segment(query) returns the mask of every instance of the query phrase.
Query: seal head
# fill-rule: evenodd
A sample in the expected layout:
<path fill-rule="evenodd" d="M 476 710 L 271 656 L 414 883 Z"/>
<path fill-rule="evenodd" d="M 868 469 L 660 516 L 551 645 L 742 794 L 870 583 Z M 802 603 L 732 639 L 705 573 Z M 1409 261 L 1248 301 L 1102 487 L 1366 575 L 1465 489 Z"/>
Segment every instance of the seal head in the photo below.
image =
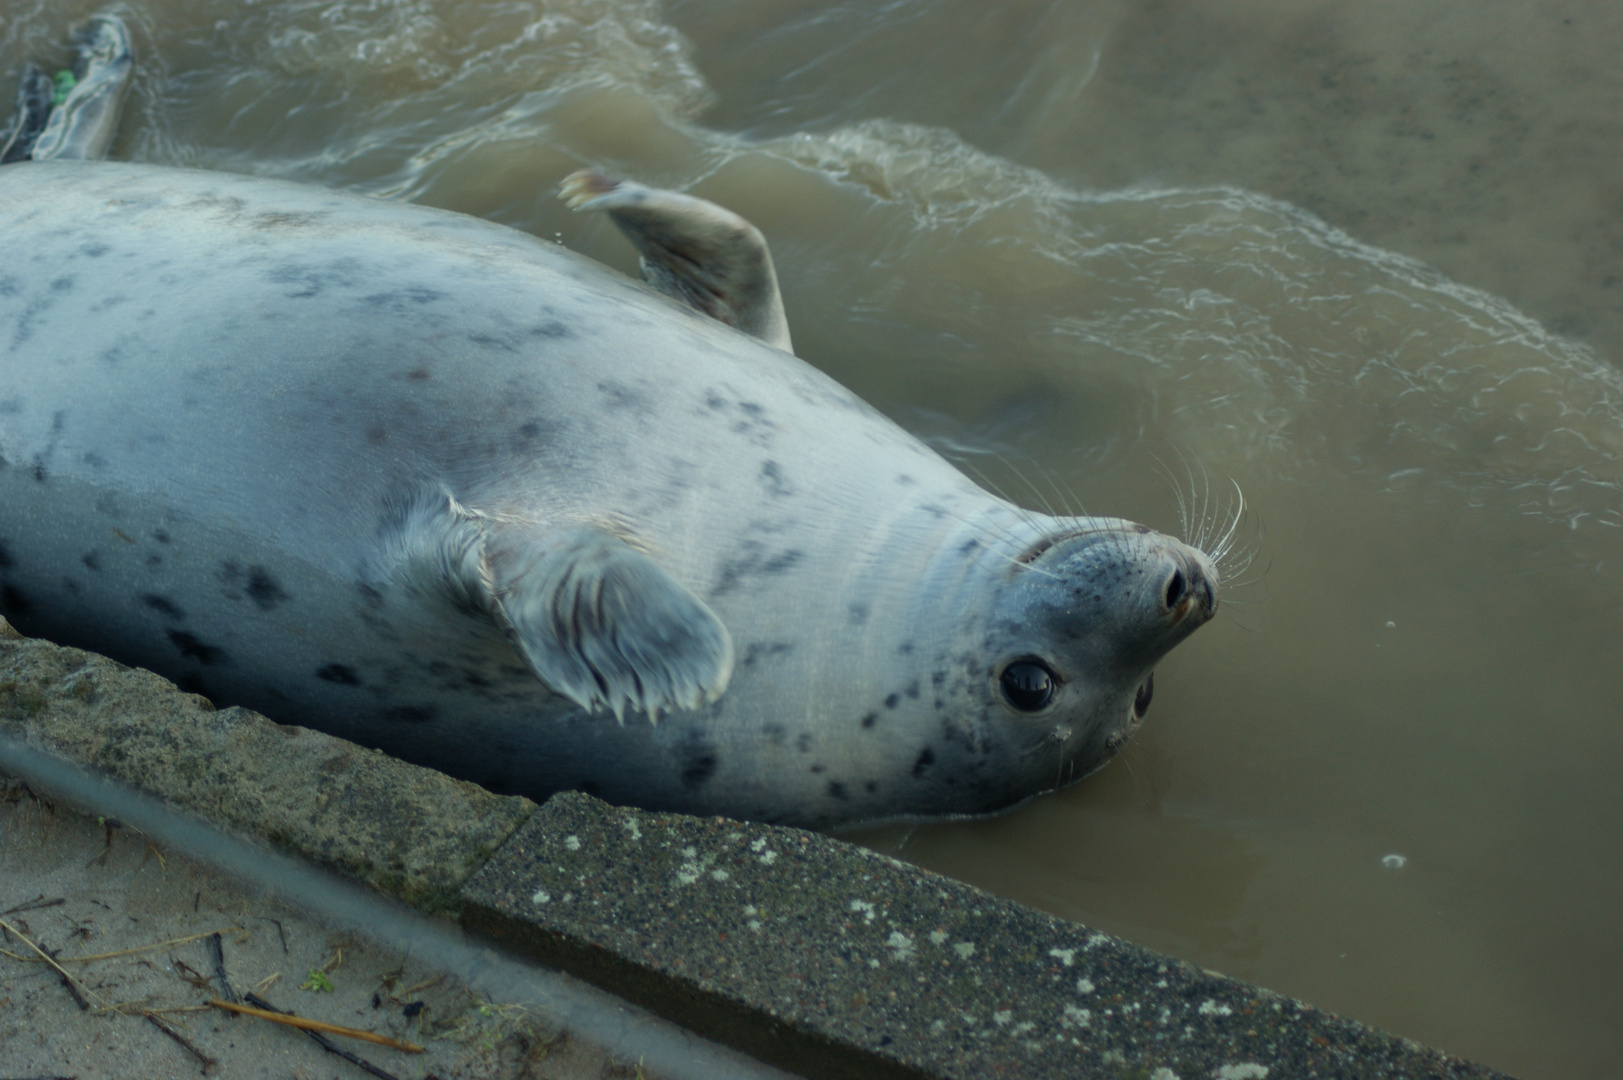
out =
<path fill-rule="evenodd" d="M 936 725 L 922 717 L 897 717 L 896 724 L 932 734 L 912 751 L 911 808 L 889 820 L 995 812 L 1083 778 L 1106 764 L 1142 722 L 1153 694 L 1153 668 L 1165 654 L 1215 614 L 1219 574 L 1208 555 L 1186 544 L 1133 522 L 1112 518 L 1044 518 L 1002 504 L 977 521 L 967 522 L 945 543 L 932 571 L 929 608 L 917 620 L 935 628 L 938 657 L 951 660 L 928 676 L 935 695 L 912 704 L 914 713 L 934 712 Z"/>

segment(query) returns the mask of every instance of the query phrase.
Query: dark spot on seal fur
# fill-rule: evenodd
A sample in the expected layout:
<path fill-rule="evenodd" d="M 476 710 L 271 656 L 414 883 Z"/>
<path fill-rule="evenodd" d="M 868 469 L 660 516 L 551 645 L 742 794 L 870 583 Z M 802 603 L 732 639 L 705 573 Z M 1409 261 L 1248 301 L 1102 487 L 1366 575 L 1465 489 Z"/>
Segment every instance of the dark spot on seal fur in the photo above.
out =
<path fill-rule="evenodd" d="M 163 556 L 156 554 L 151 554 L 146 557 L 145 564 L 151 568 L 155 568 L 161 565 L 163 561 Z"/>
<path fill-rule="evenodd" d="M 861 726 L 866 729 L 872 729 L 876 724 L 879 717 L 878 713 L 871 712 L 863 717 L 861 721 Z"/>
<path fill-rule="evenodd" d="M 249 583 L 246 591 L 260 609 L 267 611 L 274 609 L 278 603 L 290 599 L 288 595 L 279 585 L 264 567 L 254 566 L 249 569 Z"/>
<path fill-rule="evenodd" d="M 871 609 L 868 604 L 861 602 L 856 602 L 849 605 L 848 610 L 848 621 L 850 625 L 856 626 L 865 623 L 869 617 Z"/>
<path fill-rule="evenodd" d="M 404 705 L 391 707 L 382 711 L 381 718 L 386 721 L 412 723 L 426 723 L 432 721 L 438 712 L 433 706 Z"/>
<path fill-rule="evenodd" d="M 611 409 L 628 409 L 643 413 L 651 412 L 650 401 L 645 393 L 628 385 L 612 380 L 605 380 L 595 385 L 607 400 L 607 406 Z"/>
<path fill-rule="evenodd" d="M 532 336 L 559 340 L 575 337 L 575 331 L 561 321 L 554 320 L 529 328 L 528 333 Z"/>
<path fill-rule="evenodd" d="M 377 445 L 381 444 L 387 440 L 387 431 L 381 426 L 375 425 L 370 427 L 366 431 L 366 438 L 370 444 Z"/>
<path fill-rule="evenodd" d="M 361 680 L 355 671 L 348 666 L 336 663 L 330 663 L 316 671 L 316 675 L 319 679 L 341 685 L 350 686 L 361 686 Z"/>
<path fill-rule="evenodd" d="M 356 589 L 365 605 L 370 609 L 374 610 L 381 609 L 386 603 L 384 596 L 379 590 L 364 582 L 356 582 Z"/>
<path fill-rule="evenodd" d="M 921 777 L 924 773 L 935 761 L 935 756 L 932 748 L 926 747 L 921 750 L 914 764 L 912 771 L 913 777 Z"/>
<path fill-rule="evenodd" d="M 164 596 L 156 594 L 143 594 L 139 597 L 144 605 L 176 621 L 184 621 L 186 617 L 184 611 L 170 599 Z"/>
<path fill-rule="evenodd" d="M 3 542 L 0 542 L 0 570 L 8 569 L 14 565 L 14 560 Z"/>
<path fill-rule="evenodd" d="M 422 306 L 444 298 L 445 294 L 440 291 L 420 286 L 414 286 L 398 290 L 371 294 L 361 298 L 363 303 L 375 307 L 389 307 L 399 310 L 405 310 L 403 301 Z"/>
<path fill-rule="evenodd" d="M 819 774 L 826 771 L 826 766 L 821 763 L 816 763 L 810 767 L 809 771 L 814 774 Z"/>
<path fill-rule="evenodd" d="M 777 462 L 769 460 L 762 465 L 760 476 L 770 492 L 774 497 L 785 497 L 793 494 L 793 489 L 784 480 L 781 468 Z"/>
<path fill-rule="evenodd" d="M 36 455 L 32 464 L 31 474 L 34 480 L 39 483 L 45 483 L 47 479 L 47 474 L 42 456 Z"/>
<path fill-rule="evenodd" d="M 904 692 L 907 697 L 911 699 L 918 699 L 920 695 L 920 683 L 915 679 Z"/>
<path fill-rule="evenodd" d="M 779 554 L 761 564 L 761 572 L 772 574 L 782 573 L 799 563 L 804 556 L 804 552 L 799 549 L 790 549 Z"/>
<path fill-rule="evenodd" d="M 50 287 L 53 292 L 60 293 L 65 293 L 70 291 L 76 286 L 76 277 L 68 275 L 56 279 L 52 281 Z"/>
<path fill-rule="evenodd" d="M 100 572 L 101 568 L 99 552 L 93 550 L 82 555 L 80 560 L 85 567 L 93 572 Z"/>
<path fill-rule="evenodd" d="M 269 280 L 278 285 L 295 286 L 282 294 L 287 298 L 292 299 L 314 298 L 331 287 L 353 285 L 362 267 L 357 259 L 345 257 L 336 259 L 324 266 L 318 267 L 289 262 L 275 268 L 268 274 Z"/>
<path fill-rule="evenodd" d="M 680 775 L 681 782 L 686 789 L 695 790 L 703 786 L 712 776 L 717 766 L 717 759 L 714 754 L 701 752 L 686 759 Z"/>
<path fill-rule="evenodd" d="M 8 616 L 14 616 L 21 617 L 26 616 L 32 611 L 32 605 L 25 594 L 14 585 L 7 583 L 0 586 L 0 612 Z"/>
<path fill-rule="evenodd" d="M 898 706 L 900 699 L 900 695 L 896 693 L 890 693 L 884 700 L 884 704 L 887 709 L 894 709 Z"/>
<path fill-rule="evenodd" d="M 171 537 L 166 531 L 159 529 L 152 533 L 153 540 L 163 544 L 167 544 L 171 542 Z"/>
<path fill-rule="evenodd" d="M 843 801 L 848 799 L 847 789 L 844 783 L 836 781 L 830 781 L 827 786 L 827 795 L 832 798 Z"/>
<path fill-rule="evenodd" d="M 171 630 L 166 634 L 183 657 L 194 660 L 206 666 L 227 662 L 229 658 L 226 652 L 221 648 L 206 644 L 192 634 L 183 631 Z"/>
<path fill-rule="evenodd" d="M 746 667 L 752 666 L 763 656 L 768 657 L 780 655 L 791 651 L 793 647 L 790 643 L 782 642 L 771 642 L 769 643 L 752 643 L 746 647 L 741 664 Z"/>
<path fill-rule="evenodd" d="M 431 378 L 431 373 L 425 368 L 420 367 L 407 372 L 407 379 L 410 381 L 425 381 Z"/>
<path fill-rule="evenodd" d="M 912 653 L 915 647 L 912 641 L 908 641 L 901 644 L 897 647 L 897 652 L 902 655 L 907 655 Z"/>
<path fill-rule="evenodd" d="M 876 793 L 878 788 L 878 782 L 870 780 L 866 782 L 864 786 L 867 793 L 872 794 Z"/>
<path fill-rule="evenodd" d="M 801 733 L 796 740 L 796 748 L 801 753 L 808 753 L 812 745 L 812 736 L 808 733 Z"/>

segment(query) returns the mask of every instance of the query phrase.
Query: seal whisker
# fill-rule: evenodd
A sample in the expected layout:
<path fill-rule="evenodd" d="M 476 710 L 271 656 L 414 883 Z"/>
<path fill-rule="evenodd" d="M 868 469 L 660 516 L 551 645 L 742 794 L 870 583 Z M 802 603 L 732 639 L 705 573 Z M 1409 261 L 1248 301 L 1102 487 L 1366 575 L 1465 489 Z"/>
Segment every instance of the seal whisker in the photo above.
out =
<path fill-rule="evenodd" d="M 999 459 L 1026 487 L 1043 507 L 1044 511 L 1049 518 L 1056 518 L 1060 516 L 1039 488 L 1008 458 L 1004 455 L 998 454 Z"/>

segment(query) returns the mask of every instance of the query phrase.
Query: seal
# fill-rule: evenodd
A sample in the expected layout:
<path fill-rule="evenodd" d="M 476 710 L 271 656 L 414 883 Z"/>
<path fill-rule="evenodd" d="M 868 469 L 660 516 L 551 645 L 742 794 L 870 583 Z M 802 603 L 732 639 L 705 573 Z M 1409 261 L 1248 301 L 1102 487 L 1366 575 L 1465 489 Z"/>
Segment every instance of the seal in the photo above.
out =
<path fill-rule="evenodd" d="M 13 255 L 0 270 L 0 609 L 19 629 L 147 667 L 192 690 L 535 799 L 566 788 L 645 807 L 818 827 L 992 813 L 1085 776 L 1107 762 L 1144 717 L 1156 662 L 1215 612 L 1218 573 L 1205 553 L 1124 519 L 1035 515 L 985 491 L 920 441 L 793 355 L 766 243 L 747 221 L 699 199 L 581 173 L 564 183 L 572 204 L 609 213 L 642 252 L 650 287 L 530 235 L 458 214 L 265 179 L 126 163 L 56 159 L 0 167 L 0 231 Z"/>

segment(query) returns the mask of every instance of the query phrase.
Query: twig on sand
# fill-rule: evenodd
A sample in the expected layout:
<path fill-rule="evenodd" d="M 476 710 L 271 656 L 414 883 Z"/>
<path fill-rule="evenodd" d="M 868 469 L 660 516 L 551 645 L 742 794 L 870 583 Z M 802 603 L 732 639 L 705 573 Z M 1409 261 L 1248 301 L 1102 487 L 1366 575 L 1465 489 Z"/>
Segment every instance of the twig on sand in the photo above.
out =
<path fill-rule="evenodd" d="M 209 939 L 215 965 L 215 971 L 225 999 L 232 1003 L 238 1003 L 239 999 L 237 993 L 230 983 L 225 966 L 222 941 L 220 933 L 215 933 Z"/>
<path fill-rule="evenodd" d="M 106 1005 L 99 996 L 70 975 L 51 955 L 5 920 L 0 917 L 0 927 L 16 937 L 31 948 L 43 960 L 57 970 L 83 1009 L 90 1009 L 89 1003 L 78 992 L 83 989 L 85 996 L 95 999 L 99 1004 Z"/>
<path fill-rule="evenodd" d="M 66 903 L 66 898 L 57 898 L 50 900 L 45 900 L 43 894 L 33 900 L 18 904 L 0 913 L 1 916 L 58 906 Z"/>
<path fill-rule="evenodd" d="M 233 926 L 220 931 L 204 932 L 144 946 L 104 953 L 63 958 L 63 962 L 83 963 L 108 959 L 166 948 L 174 945 L 183 944 L 213 935 L 239 929 Z"/>
<path fill-rule="evenodd" d="M 204 1072 L 218 1065 L 218 1061 L 202 1052 L 183 1036 L 171 1027 L 152 1012 L 143 1012 L 144 1017 L 161 1031 L 188 1051 L 202 1063 Z"/>
<path fill-rule="evenodd" d="M 257 1006 L 231 1003 L 218 998 L 211 998 L 207 1004 L 217 1008 L 258 1017 L 313 1032 L 324 1032 L 367 1041 L 414 1053 L 423 1053 L 424 1047 L 406 1041 L 368 1031 L 301 1017 L 272 1008 L 255 995 L 248 995 L 249 1001 L 257 1002 Z"/>
<path fill-rule="evenodd" d="M 317 1031 L 306 1029 L 306 1034 L 326 1051 L 346 1060 L 381 1080 L 399 1080 L 394 1075 L 343 1049 Z M 250 1004 L 276 1016 L 287 1016 L 253 993 L 244 996 Z M 421 1052 L 422 1048 L 405 1042 L 404 1047 L 412 1052 Z"/>

